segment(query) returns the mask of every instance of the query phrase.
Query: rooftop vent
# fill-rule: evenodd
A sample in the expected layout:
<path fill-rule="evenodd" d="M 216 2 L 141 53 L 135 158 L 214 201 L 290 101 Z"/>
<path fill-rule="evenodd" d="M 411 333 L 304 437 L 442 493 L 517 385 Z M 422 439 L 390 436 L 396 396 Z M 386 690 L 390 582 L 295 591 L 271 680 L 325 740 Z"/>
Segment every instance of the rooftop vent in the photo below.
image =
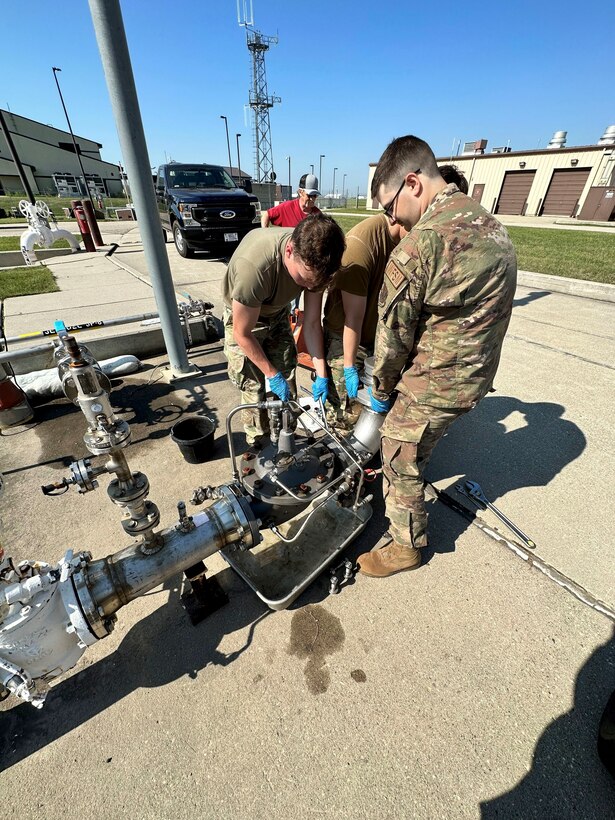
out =
<path fill-rule="evenodd" d="M 567 134 L 567 131 L 556 131 L 547 146 L 548 149 L 559 149 L 565 147 Z"/>
<path fill-rule="evenodd" d="M 491 149 L 491 153 L 494 154 L 499 154 L 510 153 L 512 149 L 508 146 L 502 146 L 500 147 L 495 147 Z"/>
<path fill-rule="evenodd" d="M 483 139 L 464 143 L 462 154 L 466 155 L 469 154 L 484 154 L 486 146 L 488 141 L 486 139 Z"/>
<path fill-rule="evenodd" d="M 615 125 L 609 125 L 605 130 L 602 136 L 598 142 L 598 145 L 615 145 Z"/>

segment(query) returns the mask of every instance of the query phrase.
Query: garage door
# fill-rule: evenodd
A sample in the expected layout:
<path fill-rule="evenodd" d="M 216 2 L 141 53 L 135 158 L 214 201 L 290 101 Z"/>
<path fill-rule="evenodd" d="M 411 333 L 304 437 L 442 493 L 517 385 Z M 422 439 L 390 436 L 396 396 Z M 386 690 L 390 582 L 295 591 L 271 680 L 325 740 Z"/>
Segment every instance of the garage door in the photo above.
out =
<path fill-rule="evenodd" d="M 525 205 L 535 176 L 536 171 L 508 171 L 505 175 L 496 209 L 496 213 L 516 215 L 523 214 Z"/>
<path fill-rule="evenodd" d="M 587 168 L 575 169 L 560 169 L 554 171 L 544 202 L 542 211 L 542 215 L 552 215 L 573 216 L 581 194 L 589 175 L 591 169 Z"/>

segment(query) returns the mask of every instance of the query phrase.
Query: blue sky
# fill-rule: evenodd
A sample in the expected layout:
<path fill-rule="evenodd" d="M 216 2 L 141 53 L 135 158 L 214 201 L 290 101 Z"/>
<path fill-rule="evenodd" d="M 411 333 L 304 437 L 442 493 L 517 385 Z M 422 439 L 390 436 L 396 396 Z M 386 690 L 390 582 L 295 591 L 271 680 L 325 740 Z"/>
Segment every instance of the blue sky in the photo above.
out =
<path fill-rule="evenodd" d="M 555 130 L 568 130 L 568 145 L 594 144 L 615 117 L 612 71 L 615 3 L 587 0 L 583 3 L 518 0 L 508 3 L 380 3 L 343 0 L 254 0 L 255 26 L 265 34 L 280 36 L 266 56 L 268 91 L 283 98 L 270 114 L 275 167 L 280 181 L 288 182 L 288 154 L 291 158 L 292 183 L 324 154 L 321 192 L 330 190 L 335 166 L 337 189 L 346 173 L 346 187 L 353 193 L 366 191 L 368 163 L 376 161 L 391 138 L 412 132 L 429 141 L 438 156 L 450 153 L 454 140 L 489 139 L 488 148 L 509 143 L 513 149 L 544 148 Z M 198 0 L 184 3 L 156 0 L 123 0 L 122 8 L 152 166 L 164 162 L 165 154 L 179 161 L 205 161 L 228 164 L 223 114 L 228 117 L 232 154 L 235 163 L 235 133 L 240 132 L 242 167 L 253 173 L 252 134 L 243 117 L 250 81 L 250 65 L 244 31 L 237 23 L 236 0 Z M 117 163 L 121 155 L 87 0 L 69 0 L 59 3 L 31 0 L 27 3 L 4 3 L 0 20 L 3 46 L 0 107 L 65 129 L 65 122 L 50 66 L 61 66 L 60 80 L 75 133 L 103 143 L 102 158 Z"/>

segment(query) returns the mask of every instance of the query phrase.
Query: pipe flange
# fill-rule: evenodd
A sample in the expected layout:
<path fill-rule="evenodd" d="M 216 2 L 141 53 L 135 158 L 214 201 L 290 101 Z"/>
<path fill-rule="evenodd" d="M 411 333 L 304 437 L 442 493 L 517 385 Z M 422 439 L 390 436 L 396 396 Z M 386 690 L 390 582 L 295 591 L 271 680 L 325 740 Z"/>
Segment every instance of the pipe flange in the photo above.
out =
<path fill-rule="evenodd" d="M 219 497 L 225 498 L 232 508 L 239 526 L 245 533 L 242 538 L 242 548 L 247 549 L 260 543 L 261 539 L 261 535 L 259 530 L 258 521 L 253 512 L 248 500 L 245 496 L 242 489 L 238 485 L 232 484 L 230 485 L 223 485 L 217 488 Z"/>
<path fill-rule="evenodd" d="M 112 479 L 107 490 L 110 499 L 116 504 L 122 506 L 142 500 L 148 495 L 150 486 L 147 476 L 139 471 L 132 473 L 132 483 L 130 487 L 120 483 L 119 479 Z"/>
<path fill-rule="evenodd" d="M 98 429 L 94 430 L 88 430 L 82 439 L 90 452 L 95 455 L 104 455 L 109 453 L 118 448 L 126 448 L 130 442 L 131 434 L 130 427 L 127 422 L 120 420 L 116 420 L 109 428 L 102 430 Z"/>
<path fill-rule="evenodd" d="M 64 606 L 69 618 L 70 623 L 67 627 L 67 632 L 73 632 L 78 637 L 80 647 L 84 648 L 93 644 L 110 633 L 111 628 L 107 628 L 90 595 L 83 570 L 89 559 L 85 553 L 79 553 L 74 559 L 66 557 L 61 565 L 62 573 L 59 588 Z"/>
<path fill-rule="evenodd" d="M 123 519 L 121 523 L 124 530 L 127 534 L 134 537 L 138 537 L 155 528 L 160 523 L 160 513 L 158 508 L 153 501 L 145 501 L 145 514 L 137 518 L 129 518 Z"/>

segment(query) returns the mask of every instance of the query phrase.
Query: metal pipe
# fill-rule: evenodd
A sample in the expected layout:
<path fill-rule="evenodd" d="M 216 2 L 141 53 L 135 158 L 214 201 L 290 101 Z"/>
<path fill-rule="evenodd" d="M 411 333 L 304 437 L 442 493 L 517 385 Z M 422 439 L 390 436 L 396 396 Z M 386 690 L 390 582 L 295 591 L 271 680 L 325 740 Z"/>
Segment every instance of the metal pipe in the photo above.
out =
<path fill-rule="evenodd" d="M 161 532 L 163 547 L 153 555 L 144 554 L 139 544 L 134 544 L 106 558 L 90 562 L 87 568 L 87 588 L 100 618 L 108 618 L 125 605 L 161 584 L 168 578 L 183 571 L 228 545 L 243 541 L 248 548 L 254 545 L 251 524 L 244 509 L 229 490 L 210 507 L 199 514 L 201 522 L 188 532 L 172 527 Z"/>
<path fill-rule="evenodd" d="M 35 204 L 35 198 L 21 162 L 18 155 L 10 133 L 6 124 L 2 111 L 0 109 L 0 127 L 6 140 L 12 159 L 16 166 L 17 171 L 26 194 L 32 204 Z"/>
<path fill-rule="evenodd" d="M 82 324 L 66 326 L 66 330 L 71 334 L 105 327 L 109 327 L 139 322 L 159 318 L 159 314 L 155 312 L 151 312 L 105 320 L 98 320 L 91 322 L 86 322 Z M 55 327 L 47 330 L 30 332 L 11 337 L 5 337 L 4 342 L 7 344 L 20 342 L 26 339 L 44 338 L 58 335 Z"/>
<path fill-rule="evenodd" d="M 162 331 L 172 371 L 178 375 L 192 373 L 196 368 L 190 365 L 185 347 L 180 321 L 177 313 L 173 282 L 161 228 L 147 148 L 119 0 L 88 0 L 122 151 L 126 166 L 157 306 L 160 315 Z"/>

